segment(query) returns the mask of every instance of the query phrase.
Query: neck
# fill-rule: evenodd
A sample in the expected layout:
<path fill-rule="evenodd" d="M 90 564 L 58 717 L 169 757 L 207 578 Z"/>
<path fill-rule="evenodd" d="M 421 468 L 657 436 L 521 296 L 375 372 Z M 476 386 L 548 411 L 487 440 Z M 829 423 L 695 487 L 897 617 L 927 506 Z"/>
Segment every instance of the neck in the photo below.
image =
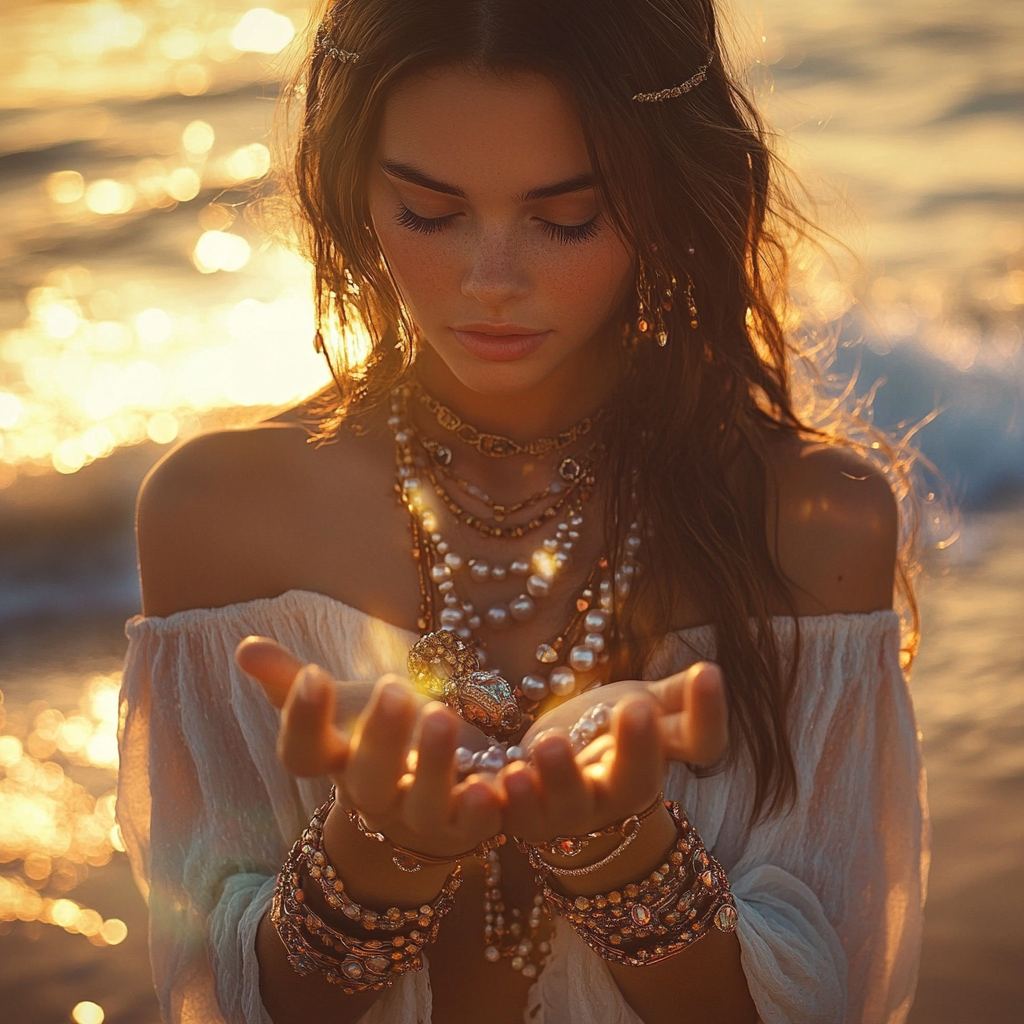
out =
<path fill-rule="evenodd" d="M 598 351 L 591 345 L 567 359 L 542 381 L 524 391 L 478 393 L 462 383 L 433 349 L 425 345 L 417 357 L 414 371 L 420 383 L 427 392 L 481 431 L 504 435 L 522 443 L 563 431 L 598 408 L 613 390 L 619 377 L 619 366 L 612 349 L 605 343 Z"/>

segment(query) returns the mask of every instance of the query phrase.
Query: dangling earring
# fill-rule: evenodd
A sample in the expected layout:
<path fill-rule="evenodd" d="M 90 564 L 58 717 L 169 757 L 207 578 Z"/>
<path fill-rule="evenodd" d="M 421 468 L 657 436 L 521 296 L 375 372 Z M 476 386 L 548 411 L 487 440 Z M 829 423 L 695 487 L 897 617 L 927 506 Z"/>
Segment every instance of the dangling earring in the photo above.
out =
<path fill-rule="evenodd" d="M 687 306 L 690 317 L 690 326 L 693 331 L 699 329 L 699 319 L 693 291 L 693 280 L 687 272 L 687 283 L 686 296 Z"/>
<path fill-rule="evenodd" d="M 652 286 L 648 279 L 643 261 L 639 260 L 638 265 L 637 290 L 638 296 L 638 315 L 636 323 L 637 334 L 643 338 L 653 336 L 660 347 L 664 347 L 668 340 L 664 314 L 672 310 L 672 298 L 677 279 L 673 276 L 670 280 L 670 285 L 665 288 L 660 297 L 652 298 Z"/>

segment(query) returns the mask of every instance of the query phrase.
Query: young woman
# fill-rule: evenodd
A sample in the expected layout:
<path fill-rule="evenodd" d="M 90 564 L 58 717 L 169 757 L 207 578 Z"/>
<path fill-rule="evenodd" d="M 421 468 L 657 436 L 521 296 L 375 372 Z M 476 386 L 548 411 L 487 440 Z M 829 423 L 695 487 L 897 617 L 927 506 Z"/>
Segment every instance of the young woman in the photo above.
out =
<path fill-rule="evenodd" d="M 138 535 L 145 615 L 130 622 L 118 816 L 150 899 L 154 972 L 166 1020 L 187 1022 L 666 1022 L 902 1022 L 912 1000 L 921 927 L 925 822 L 915 725 L 900 662 L 900 623 L 893 607 L 899 515 L 883 471 L 801 420 L 791 396 L 783 325 L 786 207 L 759 121 L 724 66 L 711 0 L 339 0 L 327 8 L 303 71 L 296 186 L 315 268 L 323 347 L 338 383 L 311 442 L 305 410 L 244 430 L 204 435 L 177 449 L 151 473 L 139 498 Z"/>

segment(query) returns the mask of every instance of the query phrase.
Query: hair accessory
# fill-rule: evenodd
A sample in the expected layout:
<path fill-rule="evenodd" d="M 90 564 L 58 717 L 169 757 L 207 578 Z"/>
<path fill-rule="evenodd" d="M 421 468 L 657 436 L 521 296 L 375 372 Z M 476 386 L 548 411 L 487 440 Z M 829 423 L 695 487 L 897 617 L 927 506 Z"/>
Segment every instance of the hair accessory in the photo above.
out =
<path fill-rule="evenodd" d="M 665 802 L 679 830 L 674 846 L 666 861 L 642 881 L 605 894 L 572 897 L 554 890 L 544 879 L 544 895 L 549 905 L 568 920 L 583 940 L 604 959 L 628 966 L 638 967 L 668 959 L 715 928 L 728 934 L 737 928 L 738 915 L 724 870 L 706 850 L 700 837 L 677 803 Z"/>
<path fill-rule="evenodd" d="M 317 31 L 313 50 L 319 50 L 326 56 L 332 58 L 342 64 L 356 64 L 360 58 L 360 53 L 342 49 L 337 46 L 333 38 L 332 32 L 334 27 L 333 23 L 332 12 L 329 11 Z"/>
<path fill-rule="evenodd" d="M 687 80 L 679 85 L 650 93 L 638 93 L 631 98 L 637 102 L 659 102 L 672 98 L 677 98 L 697 87 L 706 80 L 708 71 L 714 59 L 714 50 L 710 50 L 706 62 Z"/>

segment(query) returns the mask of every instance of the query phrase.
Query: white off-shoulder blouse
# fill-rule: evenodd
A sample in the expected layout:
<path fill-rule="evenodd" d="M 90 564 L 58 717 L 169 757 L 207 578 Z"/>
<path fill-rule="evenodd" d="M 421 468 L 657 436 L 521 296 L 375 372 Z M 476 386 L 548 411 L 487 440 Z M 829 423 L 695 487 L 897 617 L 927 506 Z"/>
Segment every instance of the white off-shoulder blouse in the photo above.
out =
<path fill-rule="evenodd" d="M 699 779 L 680 763 L 669 766 L 664 786 L 667 797 L 680 801 L 729 877 L 738 908 L 742 967 L 764 1024 L 897 1024 L 908 1014 L 916 982 L 928 857 L 924 778 L 911 702 L 899 660 L 899 622 L 894 612 L 800 618 L 800 662 L 790 731 L 800 790 L 792 811 L 751 828 L 748 823 L 754 776 L 742 757 L 735 768 Z M 327 780 L 296 779 L 280 766 L 275 750 L 279 714 L 232 659 L 236 643 L 248 634 L 268 635 L 342 679 L 372 679 L 387 671 L 402 671 L 415 635 L 320 594 L 293 590 L 276 598 L 129 622 L 123 692 L 118 817 L 136 877 L 150 904 L 152 969 L 164 1019 L 175 1024 L 270 1024 L 260 999 L 255 934 L 287 850 L 327 792 Z M 563 921 L 558 923 L 550 963 L 532 988 L 524 1017 L 531 1024 L 639 1024 L 604 964 Z M 429 950 L 425 970 L 404 975 L 365 1015 L 363 1024 L 429 1024 L 431 1007 Z M 701 626 L 666 636 L 645 674 L 656 679 L 714 654 L 713 631 Z M 793 620 L 774 622 L 783 651 L 794 642 Z"/>

